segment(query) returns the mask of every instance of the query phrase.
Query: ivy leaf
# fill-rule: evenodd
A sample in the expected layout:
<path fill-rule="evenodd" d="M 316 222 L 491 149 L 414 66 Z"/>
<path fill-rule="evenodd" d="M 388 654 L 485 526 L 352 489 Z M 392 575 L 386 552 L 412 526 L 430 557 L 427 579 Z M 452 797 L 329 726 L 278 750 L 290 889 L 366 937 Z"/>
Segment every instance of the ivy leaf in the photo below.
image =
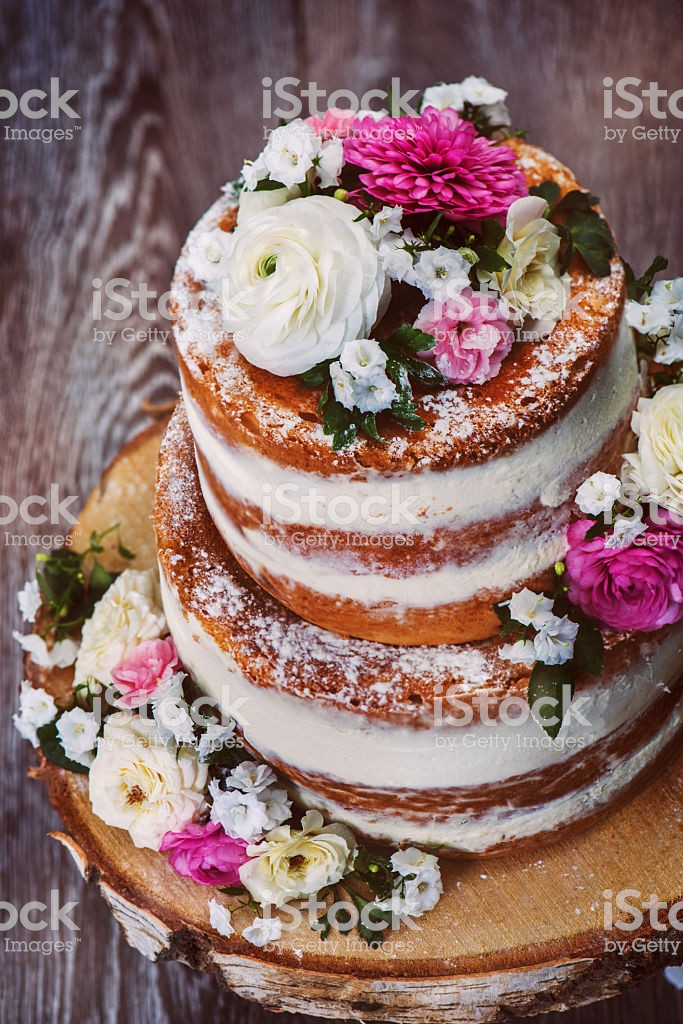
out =
<path fill-rule="evenodd" d="M 302 385 L 308 388 L 313 388 L 321 386 L 329 379 L 329 368 L 331 361 L 327 360 L 317 364 L 308 370 L 298 375 L 298 379 Z"/>
<path fill-rule="evenodd" d="M 329 934 L 331 929 L 331 923 L 328 917 L 327 911 L 319 916 L 315 922 L 311 926 L 312 930 L 319 932 L 321 941 L 325 941 Z"/>
<path fill-rule="evenodd" d="M 563 226 L 573 245 L 583 258 L 591 271 L 598 276 L 604 277 L 610 275 L 610 268 L 609 259 L 615 251 L 615 243 L 606 221 L 593 210 L 587 213 L 577 210 L 572 210 L 568 215 Z"/>
<path fill-rule="evenodd" d="M 360 916 L 365 907 L 374 902 L 349 889 L 348 893 L 358 913 L 358 921 L 356 927 L 360 936 L 369 945 L 374 945 L 378 946 L 382 944 L 387 928 L 374 930 L 363 923 Z M 378 906 L 371 905 L 366 915 L 370 922 L 378 924 L 383 921 L 389 927 L 392 923 L 392 910 L 381 910 Z"/>
<path fill-rule="evenodd" d="M 529 194 L 533 196 L 538 196 L 544 199 L 551 210 L 560 195 L 560 187 L 555 181 L 547 180 L 536 186 L 532 186 L 529 190 Z"/>
<path fill-rule="evenodd" d="M 651 290 L 653 278 L 661 271 L 665 270 L 668 265 L 668 260 L 660 254 L 658 254 L 643 274 L 637 280 L 632 268 L 626 261 L 622 260 L 625 272 L 626 280 L 627 297 L 636 301 L 640 300 L 644 294 L 649 294 Z"/>
<path fill-rule="evenodd" d="M 317 415 L 321 415 L 326 405 L 330 395 L 330 382 L 328 381 L 322 393 L 316 408 Z"/>
<path fill-rule="evenodd" d="M 412 399 L 412 394 L 410 397 L 403 395 L 393 401 L 390 411 L 393 417 L 398 423 L 410 430 L 423 430 L 427 423 L 416 413 L 418 406 Z"/>
<path fill-rule="evenodd" d="M 225 745 L 208 753 L 206 756 L 201 758 L 201 762 L 218 769 L 225 769 L 225 772 L 214 772 L 215 777 L 222 777 L 230 772 L 242 762 L 255 760 L 247 749 L 237 742 L 231 746 Z"/>
<path fill-rule="evenodd" d="M 393 333 L 388 340 L 391 344 L 413 352 L 429 350 L 435 346 L 436 342 L 436 338 L 432 335 L 417 329 L 408 324 L 404 324 Z"/>
<path fill-rule="evenodd" d="M 389 352 L 395 360 L 405 367 L 410 378 L 423 387 L 441 387 L 447 384 L 445 377 L 430 363 L 416 357 L 409 355 L 402 351 L 391 346 Z"/>
<path fill-rule="evenodd" d="M 390 357 L 387 362 L 386 369 L 387 374 L 396 386 L 399 395 L 399 399 L 407 399 L 411 401 L 413 397 L 407 367 L 401 362 L 396 359 Z"/>
<path fill-rule="evenodd" d="M 389 442 L 379 434 L 376 423 L 376 417 L 374 413 L 369 412 L 361 415 L 360 428 L 366 435 L 383 444 L 387 444 Z"/>
<path fill-rule="evenodd" d="M 504 625 L 511 620 L 511 616 L 509 602 L 493 604 L 493 609 L 501 624 Z"/>
<path fill-rule="evenodd" d="M 503 271 L 510 266 L 501 254 L 494 248 L 485 245 L 477 248 L 476 252 L 479 258 L 478 266 L 481 270 L 492 273 Z"/>
<path fill-rule="evenodd" d="M 389 857 L 381 853 L 370 850 L 367 846 L 360 844 L 357 850 L 354 862 L 352 875 L 367 886 L 371 893 L 378 899 L 386 899 L 390 897 L 394 887 L 394 871 Z"/>
<path fill-rule="evenodd" d="M 553 214 L 560 212 L 574 210 L 585 212 L 590 212 L 592 208 L 599 203 L 599 197 L 592 195 L 589 191 L 573 190 L 566 194 L 554 207 Z"/>
<path fill-rule="evenodd" d="M 85 766 L 68 758 L 64 751 L 57 732 L 57 720 L 53 720 L 37 729 L 37 734 L 42 752 L 48 760 L 62 768 L 78 774 L 89 774 L 89 769 Z"/>
<path fill-rule="evenodd" d="M 534 718 L 544 731 L 553 739 L 557 737 L 574 691 L 574 674 L 571 662 L 567 662 L 562 665 L 551 666 L 541 662 L 536 662 L 531 674 L 528 687 L 528 700 Z M 535 710 L 534 706 L 541 698 L 547 698 L 555 702 L 554 704 L 545 704 Z"/>
<path fill-rule="evenodd" d="M 327 403 L 323 412 L 323 430 L 325 434 L 332 435 L 333 443 L 333 450 L 338 450 L 351 444 L 356 440 L 358 427 L 354 419 L 353 413 L 336 400 L 332 400 Z"/>
<path fill-rule="evenodd" d="M 259 179 L 256 185 L 251 191 L 255 192 L 266 191 L 270 191 L 287 187 L 283 183 L 269 178 Z"/>
<path fill-rule="evenodd" d="M 575 639 L 574 654 L 574 665 L 579 671 L 598 678 L 602 673 L 604 664 L 604 643 L 601 631 L 594 623 L 581 615 L 579 630 Z"/>

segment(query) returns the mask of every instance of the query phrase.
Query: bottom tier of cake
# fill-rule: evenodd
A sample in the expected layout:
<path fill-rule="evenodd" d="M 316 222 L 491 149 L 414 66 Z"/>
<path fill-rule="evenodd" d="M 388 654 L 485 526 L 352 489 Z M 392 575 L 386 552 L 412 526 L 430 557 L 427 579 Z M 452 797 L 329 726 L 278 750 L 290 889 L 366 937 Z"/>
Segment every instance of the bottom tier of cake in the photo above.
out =
<path fill-rule="evenodd" d="M 291 781 L 293 795 L 371 838 L 438 846 L 454 855 L 485 856 L 551 841 L 589 824 L 641 783 L 680 739 L 683 722 L 683 624 L 650 635 L 617 633 L 606 634 L 607 661 L 601 679 L 580 678 L 571 713 L 552 742 L 530 716 L 525 699 L 529 669 L 500 660 L 497 639 L 459 646 L 400 647 L 338 636 L 301 620 L 260 589 L 232 558 L 205 508 L 198 480 L 192 439 L 182 405 L 177 408 L 161 447 L 154 514 L 164 607 L 180 656 L 202 690 L 238 722 L 247 744 Z"/>

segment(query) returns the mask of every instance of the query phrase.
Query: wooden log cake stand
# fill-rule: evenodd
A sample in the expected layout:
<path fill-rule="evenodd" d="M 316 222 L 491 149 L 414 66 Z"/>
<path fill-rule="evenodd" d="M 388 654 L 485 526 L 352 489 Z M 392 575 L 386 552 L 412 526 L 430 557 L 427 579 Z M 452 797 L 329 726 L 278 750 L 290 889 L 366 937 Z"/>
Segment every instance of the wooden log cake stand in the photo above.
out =
<path fill-rule="evenodd" d="M 29 774 L 45 783 L 65 829 L 52 835 L 70 851 L 85 881 L 97 886 L 131 945 L 151 960 L 178 959 L 194 968 L 211 971 L 219 983 L 269 1008 L 336 1018 L 448 1024 L 496 1021 L 589 1003 L 611 996 L 644 977 L 682 959 L 670 947 L 683 933 L 669 926 L 661 932 L 646 922 L 638 931 L 603 930 L 604 890 L 634 889 L 672 905 L 682 899 L 683 753 L 669 763 L 646 788 L 600 824 L 556 845 L 493 860 L 441 861 L 445 894 L 435 910 L 416 921 L 419 931 L 403 926 L 377 950 L 369 949 L 354 931 L 346 936 L 333 931 L 324 943 L 305 921 L 271 945 L 259 950 L 236 934 L 226 940 L 209 925 L 208 901 L 216 891 L 177 875 L 163 854 L 134 848 L 126 832 L 108 827 L 91 813 L 87 776 L 72 774 L 44 760 Z M 119 520 L 124 543 L 138 554 L 133 566 L 143 569 L 156 563 L 151 517 L 157 452 L 164 424 L 156 423 L 128 443 L 107 470 L 86 505 L 75 533 L 75 546 L 86 544 L 92 530 L 100 531 Z M 29 678 L 59 697 L 71 688 L 71 670 L 45 670 L 28 663 Z M 109 538 L 105 562 L 113 569 L 126 567 Z M 252 921 L 252 912 L 243 909 L 234 914 L 238 932 Z M 621 955 L 615 948 L 614 939 L 627 942 Z M 639 951 L 645 940 L 653 940 L 649 951 Z"/>

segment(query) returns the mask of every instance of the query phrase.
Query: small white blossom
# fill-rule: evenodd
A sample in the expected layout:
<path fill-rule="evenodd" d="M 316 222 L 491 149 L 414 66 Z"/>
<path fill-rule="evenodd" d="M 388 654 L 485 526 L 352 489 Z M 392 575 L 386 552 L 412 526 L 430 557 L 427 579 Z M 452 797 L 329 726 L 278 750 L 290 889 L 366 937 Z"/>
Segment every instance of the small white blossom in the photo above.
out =
<path fill-rule="evenodd" d="M 272 829 L 286 821 L 290 817 L 292 804 L 288 798 L 286 790 L 272 787 L 265 790 L 258 794 L 259 799 L 263 805 L 267 818 L 266 831 Z"/>
<path fill-rule="evenodd" d="M 574 642 L 579 628 L 578 623 L 572 622 L 567 616 L 559 617 L 552 615 L 544 621 L 534 639 L 534 644 L 538 660 L 548 665 L 560 665 L 573 658 Z"/>
<path fill-rule="evenodd" d="M 64 713 L 59 719 L 56 727 L 59 738 L 67 758 L 88 767 L 94 759 L 94 754 L 99 728 L 99 722 L 94 714 L 77 707 Z"/>
<path fill-rule="evenodd" d="M 208 904 L 210 921 L 211 926 L 220 934 L 225 937 L 229 937 L 234 934 L 235 930 L 231 922 L 231 913 L 229 909 L 221 904 L 215 899 L 211 899 Z"/>
<path fill-rule="evenodd" d="M 448 299 L 455 299 L 470 283 L 469 277 L 470 265 L 458 251 L 440 246 L 435 249 L 422 252 L 417 259 L 410 282 L 420 289 L 426 297 L 444 302 Z"/>
<path fill-rule="evenodd" d="M 199 740 L 198 749 L 199 756 L 201 760 L 206 760 L 213 752 L 222 750 L 227 746 L 232 744 L 235 739 L 235 723 L 231 722 L 229 726 L 223 726 L 219 724 L 209 724 Z"/>
<path fill-rule="evenodd" d="M 614 523 L 612 535 L 608 536 L 605 542 L 605 548 L 609 548 L 626 547 L 630 546 L 635 538 L 647 530 L 647 525 L 639 518 L 635 516 L 617 516 Z"/>
<path fill-rule="evenodd" d="M 397 391 L 394 382 L 382 371 L 367 377 L 363 377 L 354 381 L 354 394 L 355 404 L 362 413 L 370 412 L 375 413 L 388 409 L 397 397 Z"/>
<path fill-rule="evenodd" d="M 435 882 L 422 881 L 418 879 L 409 879 L 405 881 L 402 894 L 400 889 L 394 889 L 391 896 L 385 900 L 376 902 L 376 906 L 382 911 L 391 911 L 392 915 L 398 918 L 407 916 L 412 917 L 420 917 L 435 907 L 443 892 L 443 886 L 440 879 Z"/>
<path fill-rule="evenodd" d="M 276 774 L 270 766 L 252 761 L 244 761 L 233 769 L 226 780 L 226 785 L 231 788 L 237 789 L 245 793 L 260 793 L 276 782 Z"/>
<path fill-rule="evenodd" d="M 521 591 L 514 593 L 508 602 L 511 618 L 523 625 L 532 625 L 536 628 L 539 628 L 552 617 L 553 601 L 542 594 L 534 593 L 525 587 Z"/>
<path fill-rule="evenodd" d="M 194 276 L 211 290 L 220 292 L 222 281 L 228 266 L 228 258 L 227 245 L 228 233 L 219 228 L 199 233 L 192 233 L 188 242 L 188 264 Z"/>
<path fill-rule="evenodd" d="M 249 190 L 254 190 L 260 181 L 268 177 L 268 169 L 265 163 L 263 153 L 262 153 L 253 161 L 245 161 L 242 170 L 242 176 L 245 186 Z"/>
<path fill-rule="evenodd" d="M 576 492 L 576 502 L 583 513 L 597 516 L 611 510 L 615 502 L 619 499 L 621 492 L 621 482 L 616 476 L 602 472 L 597 472 L 585 481 Z"/>
<path fill-rule="evenodd" d="M 667 365 L 683 361 L 683 313 L 676 313 L 669 334 L 664 338 L 659 340 L 656 347 L 655 358 L 657 362 Z"/>
<path fill-rule="evenodd" d="M 536 649 L 533 641 L 528 639 L 523 639 L 511 644 L 507 644 L 500 647 L 498 653 L 500 658 L 512 663 L 521 664 L 530 667 L 534 665 L 537 659 Z"/>
<path fill-rule="evenodd" d="M 18 606 L 24 622 L 34 623 L 37 612 L 41 604 L 41 597 L 37 580 L 26 581 L 22 590 L 17 593 Z"/>
<path fill-rule="evenodd" d="M 216 780 L 212 780 L 209 785 L 209 792 L 213 799 L 211 811 L 211 820 L 219 822 L 230 837 L 252 841 L 263 834 L 271 826 L 266 806 L 255 793 L 243 793 L 237 790 L 223 791 Z"/>
<path fill-rule="evenodd" d="M 407 283 L 411 283 L 413 268 L 413 258 L 411 254 L 404 246 L 408 231 L 403 236 L 392 233 L 385 235 L 379 242 L 378 252 L 384 271 L 390 279 L 400 282 L 405 280 Z"/>
<path fill-rule="evenodd" d="M 464 101 L 479 107 L 488 107 L 504 101 L 508 95 L 506 91 L 489 83 L 485 78 L 476 76 L 467 76 L 460 84 Z"/>
<path fill-rule="evenodd" d="M 628 325 L 642 334 L 655 335 L 662 331 L 666 331 L 670 328 L 672 320 L 672 312 L 668 304 L 648 302 L 640 304 L 630 299 L 626 304 L 626 318 Z"/>
<path fill-rule="evenodd" d="M 263 162 L 270 175 L 271 180 L 277 181 L 288 187 L 304 181 L 314 164 L 314 158 L 319 154 L 320 140 L 312 128 L 300 119 L 295 119 L 287 124 L 274 129 L 262 154 Z"/>
<path fill-rule="evenodd" d="M 669 306 L 672 313 L 679 313 L 683 312 L 683 277 L 679 277 L 671 280 L 662 280 L 655 283 L 650 297 L 653 304 Z"/>
<path fill-rule="evenodd" d="M 323 142 L 314 161 L 321 188 L 325 189 L 337 185 L 344 162 L 343 140 L 336 136 L 327 141 Z"/>
<path fill-rule="evenodd" d="M 490 84 L 486 79 L 475 76 L 469 76 L 459 83 L 442 84 L 431 87 L 425 90 L 421 107 L 421 112 L 429 105 L 440 110 L 452 108 L 461 113 L 466 102 L 480 109 L 493 125 L 510 125 L 510 117 L 505 102 L 508 92 Z"/>
<path fill-rule="evenodd" d="M 153 716 L 158 728 L 158 732 L 162 743 L 168 743 L 172 740 L 178 744 L 193 744 L 195 739 L 192 719 L 189 713 L 187 703 L 183 700 L 177 700 L 168 697 L 155 702 L 153 706 Z"/>
<path fill-rule="evenodd" d="M 342 368 L 340 362 L 336 361 L 330 365 L 330 375 L 336 400 L 349 410 L 353 409 L 355 401 L 354 394 L 354 378 Z"/>
<path fill-rule="evenodd" d="M 13 723 L 23 738 L 29 741 L 34 747 L 38 747 L 37 729 L 55 719 L 58 710 L 53 697 L 41 688 L 35 688 L 25 679 L 21 684 L 19 712 L 13 715 Z"/>
<path fill-rule="evenodd" d="M 352 375 L 356 380 L 374 375 L 385 370 L 387 360 L 387 356 L 375 339 L 361 339 L 360 340 L 347 342 L 343 348 L 339 360 L 343 370 Z"/>
<path fill-rule="evenodd" d="M 410 847 L 396 852 L 390 858 L 392 866 L 395 872 L 404 878 L 414 875 L 422 881 L 436 883 L 441 877 L 437 857 L 414 847 Z"/>
<path fill-rule="evenodd" d="M 251 925 L 246 928 L 242 931 L 242 937 L 252 944 L 258 947 L 263 947 L 272 941 L 276 941 L 281 938 L 283 925 L 281 919 L 268 917 L 256 917 Z"/>
<path fill-rule="evenodd" d="M 420 110 L 422 112 L 429 106 L 434 107 L 439 110 L 443 110 L 448 108 L 452 108 L 459 112 L 463 111 L 464 99 L 462 87 L 461 83 L 456 83 L 446 84 L 442 83 L 429 87 L 424 91 L 423 98 Z"/>
<path fill-rule="evenodd" d="M 44 639 L 37 634 L 29 634 L 23 635 L 14 630 L 12 636 L 21 646 L 24 651 L 30 654 L 31 658 L 39 667 L 50 668 L 54 667 L 65 668 L 73 664 L 76 660 L 79 650 L 79 645 L 71 639 L 66 639 L 56 642 L 49 650 Z"/>
<path fill-rule="evenodd" d="M 369 231 L 370 236 L 375 240 L 379 241 L 384 238 L 390 233 L 400 234 L 401 230 L 401 221 L 404 209 L 400 206 L 383 206 L 381 210 L 374 215 Z"/>

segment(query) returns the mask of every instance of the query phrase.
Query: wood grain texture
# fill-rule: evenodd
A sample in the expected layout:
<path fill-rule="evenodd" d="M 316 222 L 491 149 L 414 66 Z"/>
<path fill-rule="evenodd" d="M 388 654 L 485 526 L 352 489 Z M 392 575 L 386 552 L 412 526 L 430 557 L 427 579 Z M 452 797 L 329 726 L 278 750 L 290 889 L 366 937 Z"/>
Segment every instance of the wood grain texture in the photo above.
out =
<path fill-rule="evenodd" d="M 676 90 L 677 61 L 665 59 L 682 33 L 682 10 L 662 0 L 643 6 L 614 0 L 551 5 L 538 0 L 499 2 L 253 0 L 193 7 L 178 0 L 49 3 L 45 0 L 4 0 L 0 8 L 0 85 L 19 94 L 58 75 L 63 89 L 75 88 L 82 127 L 71 142 L 0 141 L 3 199 L 0 215 L 0 379 L 4 387 L 0 415 L 0 492 L 19 500 L 59 482 L 62 494 L 88 495 L 104 465 L 144 421 L 141 400 L 171 398 L 178 384 L 171 349 L 158 341 L 95 343 L 92 279 L 120 277 L 164 293 L 181 241 L 225 180 L 262 147 L 261 78 L 288 75 L 332 89 L 382 86 L 394 74 L 410 87 L 478 72 L 509 88 L 514 121 L 529 128 L 529 137 L 569 163 L 582 181 L 601 197 L 625 255 L 639 271 L 657 250 L 669 255 L 673 271 L 682 272 L 683 236 L 677 211 L 681 142 L 603 142 L 602 78 L 630 75 Z M 32 756 L 11 727 L 7 712 L 0 723 L 3 767 L 0 808 L 3 843 L 0 897 L 20 905 L 58 888 L 63 900 L 77 900 L 83 940 L 71 955 L 0 954 L 0 1019 L 25 1024 L 175 1023 L 196 1016 L 255 1024 L 277 1019 L 292 1024 L 311 1018 L 272 1015 L 217 989 L 213 981 L 176 964 L 151 965 L 128 948 L 95 890 L 83 887 L 66 852 L 43 836 L 60 825 L 41 788 L 27 783 L 23 773 Z M 683 998 L 659 979 L 613 1001 L 538 1020 L 588 1024 L 652 1021 L 671 1024 L 683 1021 Z M 30 551 L 5 542 L 5 530 L 18 535 L 63 532 L 64 524 L 30 528 L 20 522 L 0 528 L 4 623 L 18 625 L 13 594 L 30 572 Z M 8 706 L 13 704 L 21 659 L 6 627 L 0 640 L 0 682 Z M 169 329 L 166 320 L 147 321 L 138 313 L 123 321 L 98 326 Z M 18 115 L 10 125 L 33 127 Z"/>

